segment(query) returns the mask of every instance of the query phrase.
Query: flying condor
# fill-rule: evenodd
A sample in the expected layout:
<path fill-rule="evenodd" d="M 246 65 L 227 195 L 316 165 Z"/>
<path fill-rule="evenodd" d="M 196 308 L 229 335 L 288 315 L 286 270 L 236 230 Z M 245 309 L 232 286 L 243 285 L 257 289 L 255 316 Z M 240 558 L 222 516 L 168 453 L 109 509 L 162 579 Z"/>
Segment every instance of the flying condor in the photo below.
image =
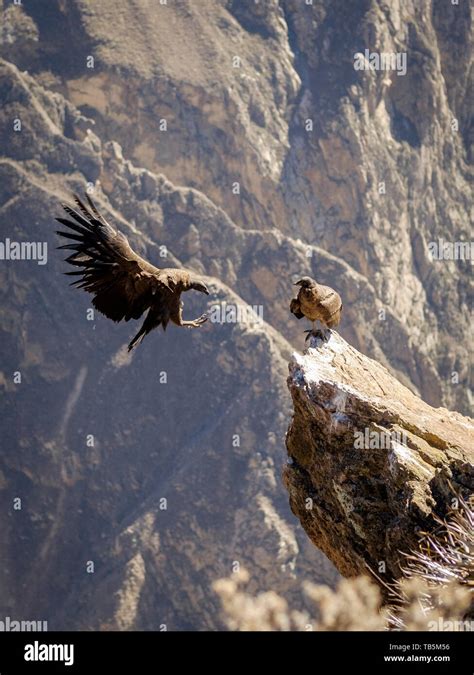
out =
<path fill-rule="evenodd" d="M 149 332 L 161 325 L 165 331 L 169 320 L 180 327 L 199 328 L 207 319 L 206 313 L 194 320 L 184 320 L 182 315 L 183 305 L 180 298 L 183 292 L 193 289 L 209 295 L 209 291 L 205 283 L 187 270 L 170 268 L 158 269 L 134 252 L 124 234 L 110 225 L 100 213 L 88 195 L 86 195 L 88 207 L 74 194 L 77 210 L 65 204 L 61 205 L 70 218 L 56 218 L 67 230 L 57 232 L 69 242 L 57 248 L 73 251 L 66 261 L 76 269 L 65 274 L 80 277 L 71 284 L 94 295 L 92 303 L 96 309 L 115 322 L 123 320 L 138 319 L 148 310 L 142 326 L 128 346 L 129 351 L 143 340 Z"/>

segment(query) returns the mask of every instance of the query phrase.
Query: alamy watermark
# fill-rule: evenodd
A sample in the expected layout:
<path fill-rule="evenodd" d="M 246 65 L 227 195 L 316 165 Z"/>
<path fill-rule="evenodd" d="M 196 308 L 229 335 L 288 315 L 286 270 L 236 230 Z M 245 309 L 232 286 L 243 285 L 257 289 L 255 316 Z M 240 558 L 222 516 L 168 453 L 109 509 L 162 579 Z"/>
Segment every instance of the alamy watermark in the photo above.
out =
<path fill-rule="evenodd" d="M 472 265 L 474 260 L 474 242 L 462 241 L 457 241 L 453 242 L 447 241 L 439 237 L 437 241 L 432 241 L 428 243 L 428 251 L 430 260 L 470 260 Z"/>
<path fill-rule="evenodd" d="M 211 305 L 208 310 L 208 317 L 211 323 L 223 324 L 226 323 L 263 324 L 263 305 L 246 305 L 223 302 L 217 303 Z"/>
<path fill-rule="evenodd" d="M 65 666 L 70 666 L 74 664 L 74 644 L 47 644 L 36 641 L 34 643 L 26 644 L 24 648 L 24 661 L 43 662 L 63 662 Z"/>
<path fill-rule="evenodd" d="M 0 621 L 0 632 L 44 632 L 48 631 L 48 622 L 41 620 L 13 620 L 8 616 L 1 620 Z"/>
<path fill-rule="evenodd" d="M 403 431 L 389 431 L 371 430 L 368 426 L 361 431 L 354 431 L 354 449 L 393 449 L 394 444 L 407 446 L 407 434 Z"/>
<path fill-rule="evenodd" d="M 364 49 L 364 53 L 358 52 L 354 54 L 354 70 L 396 71 L 398 76 L 404 76 L 407 71 L 407 52 L 372 52 L 368 49 Z"/>
<path fill-rule="evenodd" d="M 474 621 L 470 620 L 447 620 L 440 617 L 436 620 L 432 620 L 428 622 L 428 631 L 453 632 L 474 632 Z"/>
<path fill-rule="evenodd" d="M 44 265 L 47 263 L 48 253 L 48 247 L 47 242 L 31 242 L 27 241 L 19 242 L 13 241 L 9 238 L 6 238 L 4 242 L 0 242 L 0 260 L 36 260 L 38 265 Z"/>

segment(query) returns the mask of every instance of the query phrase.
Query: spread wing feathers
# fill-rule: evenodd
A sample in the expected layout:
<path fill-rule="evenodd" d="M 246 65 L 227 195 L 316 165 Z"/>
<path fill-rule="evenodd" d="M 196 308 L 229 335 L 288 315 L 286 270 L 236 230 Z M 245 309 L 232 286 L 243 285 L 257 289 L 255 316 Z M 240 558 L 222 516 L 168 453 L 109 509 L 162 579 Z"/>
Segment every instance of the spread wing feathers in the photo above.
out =
<path fill-rule="evenodd" d="M 138 319 L 151 304 L 160 304 L 160 295 L 166 303 L 166 296 L 170 291 L 168 276 L 136 254 L 123 234 L 112 227 L 99 212 L 87 194 L 88 209 L 76 195 L 75 200 L 78 211 L 67 205 L 62 205 L 69 217 L 55 219 L 69 229 L 57 232 L 69 242 L 59 248 L 73 251 L 66 261 L 78 270 L 65 273 L 79 278 L 71 284 L 94 294 L 93 305 L 106 316 L 114 321 Z"/>

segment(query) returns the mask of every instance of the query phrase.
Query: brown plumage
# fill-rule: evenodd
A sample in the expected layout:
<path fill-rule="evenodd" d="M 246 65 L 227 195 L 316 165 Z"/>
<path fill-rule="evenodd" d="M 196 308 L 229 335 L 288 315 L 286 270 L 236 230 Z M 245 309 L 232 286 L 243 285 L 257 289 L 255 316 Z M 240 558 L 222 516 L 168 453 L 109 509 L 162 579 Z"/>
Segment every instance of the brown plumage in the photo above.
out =
<path fill-rule="evenodd" d="M 193 289 L 209 295 L 207 287 L 201 280 L 185 270 L 172 268 L 160 269 L 152 265 L 134 252 L 125 236 L 109 224 L 99 212 L 87 194 L 88 209 L 76 195 L 75 200 L 80 212 L 63 203 L 63 208 L 72 219 L 55 218 L 62 224 L 68 227 L 68 231 L 58 231 L 59 235 L 73 241 L 59 248 L 74 251 L 66 260 L 79 270 L 65 273 L 81 277 L 72 284 L 95 295 L 92 303 L 96 309 L 115 322 L 139 318 L 148 310 L 144 323 L 128 346 L 129 351 L 152 330 L 160 325 L 165 329 L 170 320 L 178 326 L 199 327 L 207 320 L 206 314 L 192 321 L 185 321 L 182 317 L 183 304 L 180 300 L 181 293 Z"/>
<path fill-rule="evenodd" d="M 332 328 L 338 325 L 340 321 L 342 309 L 342 302 L 338 293 L 330 287 L 318 284 L 317 282 L 309 277 L 304 277 L 294 284 L 300 287 L 297 297 L 292 299 L 290 305 L 290 311 L 299 319 L 305 317 L 313 322 L 313 329 L 308 333 L 314 332 L 314 322 L 319 321 L 327 328 Z"/>

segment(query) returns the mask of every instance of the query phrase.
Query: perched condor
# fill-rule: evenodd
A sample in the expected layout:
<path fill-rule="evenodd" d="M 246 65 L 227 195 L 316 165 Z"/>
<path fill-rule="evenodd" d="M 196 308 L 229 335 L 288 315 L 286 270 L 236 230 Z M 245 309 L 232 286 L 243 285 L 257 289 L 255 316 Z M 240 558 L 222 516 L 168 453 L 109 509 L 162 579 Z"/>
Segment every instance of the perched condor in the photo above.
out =
<path fill-rule="evenodd" d="M 311 321 L 313 325 L 312 329 L 305 331 L 307 333 L 306 340 L 312 335 L 317 335 L 319 334 L 315 327 L 315 322 L 320 321 L 323 327 L 331 329 L 340 323 L 342 308 L 342 303 L 340 295 L 333 288 L 319 284 L 312 278 L 306 276 L 294 283 L 300 287 L 297 297 L 292 299 L 290 305 L 290 311 L 299 319 L 305 317 Z M 321 334 L 325 339 L 328 333 L 325 332 Z"/>

